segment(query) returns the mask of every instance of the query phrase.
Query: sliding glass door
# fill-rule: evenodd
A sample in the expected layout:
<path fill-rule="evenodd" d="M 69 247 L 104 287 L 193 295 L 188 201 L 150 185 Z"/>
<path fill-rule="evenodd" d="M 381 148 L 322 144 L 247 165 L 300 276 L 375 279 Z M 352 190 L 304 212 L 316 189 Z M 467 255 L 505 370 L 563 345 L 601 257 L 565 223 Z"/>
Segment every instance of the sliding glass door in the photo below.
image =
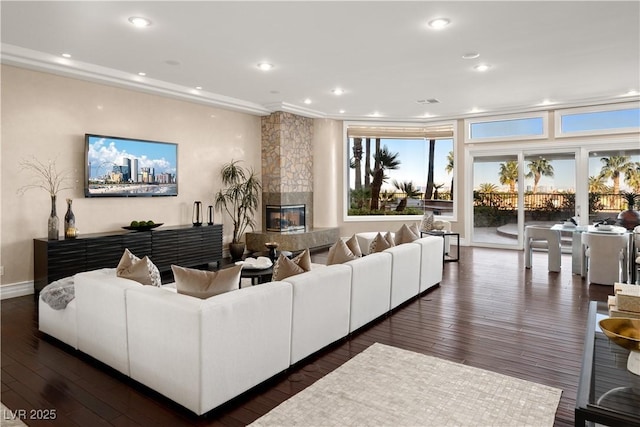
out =
<path fill-rule="evenodd" d="M 576 215 L 576 151 L 556 152 L 548 151 L 542 152 L 518 150 L 508 154 L 492 155 L 473 155 L 473 178 L 472 243 L 484 246 L 521 248 L 523 244 L 524 226 L 529 225 L 537 225 L 552 226 Z M 568 249 L 571 245 L 570 234 L 563 237 L 563 243 Z"/>
<path fill-rule="evenodd" d="M 518 247 L 518 173 L 518 156 L 513 154 L 505 155 L 476 155 L 473 159 L 473 182 L 472 239 L 473 243 L 490 246 L 497 246 Z"/>

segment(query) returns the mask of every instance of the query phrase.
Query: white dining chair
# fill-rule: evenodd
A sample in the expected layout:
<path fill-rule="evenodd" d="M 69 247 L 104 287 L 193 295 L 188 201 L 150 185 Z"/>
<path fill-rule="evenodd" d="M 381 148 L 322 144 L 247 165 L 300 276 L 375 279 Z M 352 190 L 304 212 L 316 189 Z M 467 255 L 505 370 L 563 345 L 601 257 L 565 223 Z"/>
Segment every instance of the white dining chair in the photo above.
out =
<path fill-rule="evenodd" d="M 585 248 L 585 252 L 587 271 L 587 282 L 591 283 L 607 285 L 612 285 L 616 282 L 626 282 L 627 278 L 627 257 L 629 238 L 629 234 L 616 234 L 594 233 L 588 232 L 582 234 L 582 242 Z"/>
<path fill-rule="evenodd" d="M 560 234 L 559 230 L 553 230 L 548 227 L 540 226 L 530 225 L 525 227 L 525 268 L 530 269 L 532 265 L 532 255 L 533 249 L 546 249 L 548 252 L 548 270 L 554 272 L 560 272 L 561 268 L 561 257 Z"/>

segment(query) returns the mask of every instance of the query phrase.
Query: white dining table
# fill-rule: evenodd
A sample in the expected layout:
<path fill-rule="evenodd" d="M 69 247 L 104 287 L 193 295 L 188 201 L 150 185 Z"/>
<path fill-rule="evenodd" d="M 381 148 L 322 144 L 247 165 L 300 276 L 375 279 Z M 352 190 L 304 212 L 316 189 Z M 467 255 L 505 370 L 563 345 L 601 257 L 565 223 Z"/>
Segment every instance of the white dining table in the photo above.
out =
<path fill-rule="evenodd" d="M 581 275 L 582 277 L 586 276 L 587 270 L 585 250 L 586 249 L 582 243 L 582 233 L 613 234 L 619 235 L 628 233 L 626 228 L 619 226 L 613 226 L 609 229 L 604 230 L 593 225 L 585 226 L 566 226 L 563 224 L 556 224 L 551 227 L 552 230 L 572 233 L 572 273 Z M 628 273 L 633 266 L 629 266 L 629 259 L 632 257 L 625 255 L 625 262 L 627 273 L 624 277 L 629 277 Z M 632 249 L 630 246 L 627 253 L 631 253 Z M 633 242 L 631 238 L 628 241 Z"/>

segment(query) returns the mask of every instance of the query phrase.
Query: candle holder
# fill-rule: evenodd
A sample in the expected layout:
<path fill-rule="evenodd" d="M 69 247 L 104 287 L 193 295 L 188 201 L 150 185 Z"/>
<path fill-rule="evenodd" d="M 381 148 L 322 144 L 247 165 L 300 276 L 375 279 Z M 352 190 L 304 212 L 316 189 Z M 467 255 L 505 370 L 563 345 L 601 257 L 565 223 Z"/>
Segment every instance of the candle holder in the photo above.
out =
<path fill-rule="evenodd" d="M 278 248 L 279 244 L 276 242 L 266 242 L 265 245 L 269 251 L 269 257 L 273 263 L 276 261 L 276 249 Z"/>

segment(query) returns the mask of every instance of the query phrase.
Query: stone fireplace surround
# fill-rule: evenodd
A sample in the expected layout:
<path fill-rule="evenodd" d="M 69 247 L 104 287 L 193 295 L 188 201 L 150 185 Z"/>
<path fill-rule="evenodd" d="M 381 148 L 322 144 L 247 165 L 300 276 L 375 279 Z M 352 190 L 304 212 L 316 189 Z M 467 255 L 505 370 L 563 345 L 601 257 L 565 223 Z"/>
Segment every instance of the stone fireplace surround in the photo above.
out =
<path fill-rule="evenodd" d="M 246 233 L 246 244 L 249 251 L 264 251 L 266 242 L 278 242 L 280 250 L 298 251 L 308 248 L 324 247 L 335 243 L 339 236 L 338 228 L 313 228 L 313 119 L 308 118 L 285 112 L 275 112 L 261 119 L 262 143 L 261 149 L 262 165 L 262 183 L 263 187 L 262 206 L 263 230 Z M 306 230 L 284 232 L 266 231 L 266 205 L 305 205 Z"/>

